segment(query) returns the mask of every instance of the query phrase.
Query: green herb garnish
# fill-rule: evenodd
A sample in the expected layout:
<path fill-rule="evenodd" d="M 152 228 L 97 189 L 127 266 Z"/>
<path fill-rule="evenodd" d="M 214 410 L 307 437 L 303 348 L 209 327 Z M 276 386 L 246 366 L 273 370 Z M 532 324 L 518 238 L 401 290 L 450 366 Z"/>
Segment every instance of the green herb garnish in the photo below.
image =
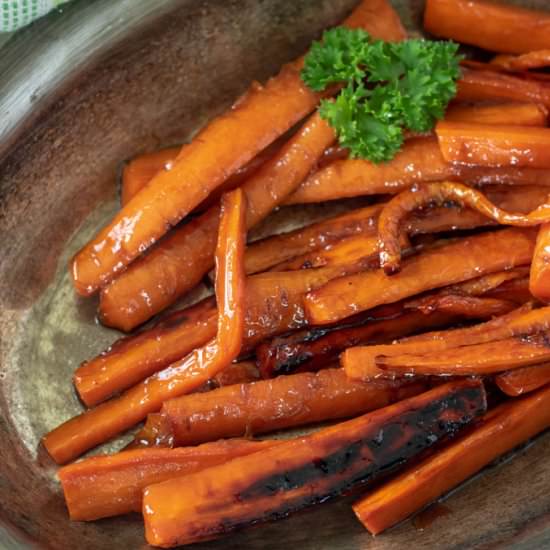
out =
<path fill-rule="evenodd" d="M 306 85 L 315 91 L 322 91 L 332 84 L 343 83 L 343 88 L 334 100 L 322 100 L 319 113 L 335 130 L 341 145 L 349 149 L 351 157 L 368 159 L 376 163 L 391 160 L 402 146 L 404 128 L 422 133 L 431 130 L 436 120 L 442 118 L 448 103 L 456 95 L 456 81 L 460 77 L 458 47 L 456 43 L 413 39 L 395 43 L 373 40 L 366 31 L 340 27 L 325 32 L 322 41 L 314 43 L 306 57 L 301 76 Z"/>

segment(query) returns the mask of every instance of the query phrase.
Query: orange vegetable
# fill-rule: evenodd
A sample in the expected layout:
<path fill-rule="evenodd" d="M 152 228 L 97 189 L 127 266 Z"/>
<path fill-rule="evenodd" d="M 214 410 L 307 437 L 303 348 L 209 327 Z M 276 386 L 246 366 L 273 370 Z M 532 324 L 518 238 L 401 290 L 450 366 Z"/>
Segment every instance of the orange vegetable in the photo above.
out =
<path fill-rule="evenodd" d="M 190 143 L 182 148 L 170 171 L 157 173 L 147 186 L 126 205 L 105 228 L 73 258 L 71 269 L 75 287 L 80 294 L 89 295 L 108 282 L 187 214 L 230 176 L 252 159 L 262 150 L 315 108 L 320 96 L 312 92 L 301 80 L 300 73 L 303 63 L 303 58 L 284 66 L 278 75 L 270 80 L 263 86 L 255 85 L 224 114 L 211 121 Z M 387 40 L 400 40 L 406 36 L 398 16 L 385 0 L 363 0 L 343 25 L 350 27 L 363 27 L 374 36 Z"/>
<path fill-rule="evenodd" d="M 154 433 L 152 444 L 160 437 L 161 441 L 171 441 L 174 446 L 193 445 L 204 442 L 230 437 L 264 433 L 334 419 L 347 418 L 383 407 L 424 391 L 426 387 L 422 383 L 406 381 L 380 381 L 366 383 L 348 380 L 343 369 L 324 369 L 317 373 L 299 373 L 251 383 L 228 386 L 205 393 L 192 394 L 169 400 L 164 403 L 160 413 L 162 420 L 152 414 L 154 426 L 163 426 L 164 433 L 149 429 L 146 422 L 144 432 Z M 139 432 L 136 439 L 143 441 L 144 436 Z"/>
<path fill-rule="evenodd" d="M 487 292 L 486 296 L 512 301 L 518 304 L 522 304 L 534 300 L 534 297 L 529 290 L 529 275 L 505 282 L 501 285 L 493 290 Z"/>
<path fill-rule="evenodd" d="M 213 442 L 195 447 L 173 449 L 153 448 L 124 451 L 113 455 L 95 456 L 61 468 L 58 472 L 71 520 L 76 521 L 86 521 L 133 512 L 141 512 L 143 490 L 149 485 L 205 469 L 215 465 L 224 463 L 236 457 L 253 453 L 277 445 L 277 441 L 226 440 Z"/>
<path fill-rule="evenodd" d="M 378 232 L 380 244 L 380 265 L 388 275 L 399 271 L 401 256 L 401 246 L 404 236 L 400 230 L 403 223 L 410 212 L 416 209 L 432 205 L 443 205 L 447 202 L 453 202 L 473 209 L 501 224 L 524 227 L 528 226 L 539 225 L 550 220 L 550 204 L 547 199 L 544 204 L 540 205 L 534 210 L 525 215 L 514 213 L 510 213 L 499 208 L 480 192 L 463 184 L 446 182 L 428 184 L 421 184 L 412 189 L 401 192 L 386 204 L 382 210 L 378 222 Z"/>
<path fill-rule="evenodd" d="M 510 71 L 514 72 L 540 68 L 545 68 L 550 66 L 550 49 L 541 50 L 531 51 L 522 55 L 515 56 L 511 55 L 499 55 L 491 60 L 490 64 L 506 71 Z"/>
<path fill-rule="evenodd" d="M 458 82 L 456 101 L 504 101 L 516 101 L 541 104 L 550 109 L 550 86 L 545 82 L 499 73 L 487 67 L 487 70 L 473 70 L 463 69 L 462 76 Z"/>
<path fill-rule="evenodd" d="M 513 102 L 494 105 L 452 105 L 446 111 L 444 120 L 450 122 L 457 122 L 487 124 L 506 125 L 535 126 L 542 127 L 547 126 L 548 116 L 548 110 L 544 105 L 533 103 L 520 103 Z"/>
<path fill-rule="evenodd" d="M 441 121 L 436 124 L 436 132 L 443 157 L 448 162 L 467 164 L 471 165 L 499 167 L 508 166 L 543 168 L 550 168 L 550 129 L 507 125 L 490 125 Z"/>
<path fill-rule="evenodd" d="M 439 37 L 447 38 L 497 52 L 510 53 L 523 53 L 541 49 L 550 48 L 550 13 L 545 11 L 536 11 L 507 4 L 484 0 L 427 0 L 424 16 L 424 26 L 427 31 Z"/>
<path fill-rule="evenodd" d="M 550 223 L 546 223 L 540 227 L 537 238 L 533 257 L 531 265 L 529 284 L 529 289 L 532 295 L 544 302 L 550 301 Z"/>
<path fill-rule="evenodd" d="M 489 464 L 499 456 L 510 451 L 525 441 L 533 437 L 550 426 L 550 388 L 546 388 L 524 398 L 505 403 L 490 411 L 473 427 L 427 458 L 403 471 L 399 475 L 368 494 L 353 506 L 353 510 L 363 525 L 374 535 L 378 534 L 434 501 Z"/>
<path fill-rule="evenodd" d="M 484 412 L 485 397 L 482 385 L 474 381 L 463 381 L 444 385 L 422 394 L 304 437 L 287 441 L 257 454 L 237 458 L 230 462 L 177 479 L 149 486 L 144 492 L 143 506 L 147 543 L 157 546 L 170 547 L 210 539 L 243 527 L 272 519 L 276 519 L 362 486 L 384 473 L 394 469 Z"/>
<path fill-rule="evenodd" d="M 424 314 L 430 310 L 436 310 L 441 312 L 460 316 L 462 315 L 468 318 L 488 318 L 510 312 L 518 305 L 515 302 L 497 298 L 481 297 L 458 295 L 448 294 L 436 297 L 427 304 L 424 310 L 419 310 Z"/>
<path fill-rule="evenodd" d="M 403 261 L 401 273 L 388 277 L 381 269 L 360 273 L 330 281 L 322 287 L 309 293 L 305 300 L 306 315 L 311 324 L 325 324 L 345 318 L 354 313 L 366 310 L 381 304 L 390 303 L 412 296 L 421 292 L 453 284 L 486 274 L 528 264 L 533 254 L 535 235 L 532 229 L 511 228 L 461 239 L 439 247 L 435 247 Z"/>
<path fill-rule="evenodd" d="M 508 396 L 515 397 L 531 392 L 538 389 L 543 386 L 550 384 L 550 363 L 542 364 L 520 368 L 504 372 L 495 376 L 494 380 L 499 388 Z"/>

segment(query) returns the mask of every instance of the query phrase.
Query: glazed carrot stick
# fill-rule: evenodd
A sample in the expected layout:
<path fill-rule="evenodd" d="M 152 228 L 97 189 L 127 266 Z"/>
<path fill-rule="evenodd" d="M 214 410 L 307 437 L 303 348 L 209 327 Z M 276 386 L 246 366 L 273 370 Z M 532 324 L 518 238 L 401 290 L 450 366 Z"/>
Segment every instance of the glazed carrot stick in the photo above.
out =
<path fill-rule="evenodd" d="M 550 172 L 545 169 L 506 167 L 502 168 L 492 168 L 455 165 L 445 162 L 435 138 L 431 137 L 410 139 L 392 161 L 386 163 L 375 165 L 366 160 L 354 159 L 336 161 L 308 177 L 292 195 L 286 200 L 285 204 L 298 204 L 340 199 L 364 195 L 383 194 L 395 194 L 409 187 L 415 183 L 448 180 L 466 181 L 472 184 L 509 183 L 548 185 Z"/>
<path fill-rule="evenodd" d="M 471 44 L 491 51 L 507 53 L 524 53 L 541 49 L 550 48 L 550 12 L 532 10 L 508 4 L 484 0 L 427 0 L 424 16 L 424 26 L 427 31 L 439 37 L 448 38 L 464 43 Z"/>
<path fill-rule="evenodd" d="M 463 69 L 462 76 L 458 81 L 456 101 L 480 101 L 495 100 L 517 101 L 541 104 L 550 109 L 550 86 L 545 82 L 522 78 L 518 76 L 498 73 L 493 70 L 475 70 Z"/>
<path fill-rule="evenodd" d="M 540 68 L 545 68 L 550 66 L 550 49 L 543 49 L 529 52 L 518 56 L 510 55 L 499 55 L 493 58 L 490 62 L 490 64 L 506 71 L 510 71 L 514 72 Z"/>
<path fill-rule="evenodd" d="M 544 127 L 547 126 L 548 116 L 548 110 L 544 105 L 533 103 L 523 103 L 512 102 L 493 105 L 453 105 L 448 108 L 445 114 L 444 120 L 450 122 L 457 122 L 487 124 L 496 124 Z"/>
<path fill-rule="evenodd" d="M 529 289 L 532 295 L 544 302 L 550 301 L 550 223 L 546 223 L 540 227 L 537 238 L 531 267 L 529 283 Z"/>
<path fill-rule="evenodd" d="M 399 475 L 368 494 L 362 499 L 353 505 L 353 510 L 363 525 L 374 535 L 378 534 L 434 501 L 480 470 L 498 457 L 538 434 L 550 426 L 550 388 L 545 388 L 533 394 L 501 405 L 490 411 L 464 435 L 460 435 L 436 453 L 403 471 Z"/>
<path fill-rule="evenodd" d="M 236 439 L 208 443 L 195 447 L 173 449 L 153 448 L 129 450 L 112 455 L 95 456 L 61 468 L 58 472 L 70 518 L 74 521 L 88 521 L 106 517 L 141 511 L 143 489 L 152 484 L 205 469 L 215 465 L 224 463 L 236 457 L 253 453 L 278 444 L 277 440 L 253 441 Z"/>
<path fill-rule="evenodd" d="M 448 162 L 498 167 L 509 166 L 544 168 L 550 168 L 550 156 L 548 152 L 550 141 L 550 129 L 508 125 L 487 125 L 481 124 L 441 121 L 436 124 L 436 132 L 443 157 Z"/>
<path fill-rule="evenodd" d="M 160 170 L 169 170 L 173 162 L 182 147 L 180 146 L 166 148 L 137 156 L 128 161 L 123 167 L 121 181 L 121 205 L 125 206 L 133 196 L 137 194 Z"/>
<path fill-rule="evenodd" d="M 434 298 L 426 309 L 430 309 L 439 311 L 443 313 L 454 314 L 459 316 L 463 315 L 467 318 L 488 318 L 510 312 L 518 306 L 515 302 L 497 298 L 468 296 L 448 294 L 440 296 Z M 425 315 L 426 311 L 419 310 Z"/>
<path fill-rule="evenodd" d="M 483 388 L 479 382 L 466 381 L 447 384 L 422 394 L 304 437 L 288 441 L 249 457 L 239 457 L 228 463 L 177 479 L 149 486 L 144 492 L 143 509 L 147 541 L 152 545 L 170 547 L 213 538 L 245 526 L 282 517 L 312 505 L 340 495 L 373 480 L 381 473 L 394 469 L 484 412 L 486 406 Z"/>
<path fill-rule="evenodd" d="M 501 285 L 493 290 L 488 291 L 486 295 L 488 297 L 500 298 L 515 302 L 517 304 L 523 304 L 530 301 L 534 301 L 535 297 L 531 293 L 529 289 L 529 276 L 523 277 L 505 282 Z"/>
<path fill-rule="evenodd" d="M 404 240 L 401 228 L 404 220 L 410 212 L 416 209 L 435 204 L 442 205 L 448 202 L 455 202 L 461 205 L 465 205 L 475 210 L 501 224 L 523 227 L 538 225 L 550 221 L 550 203 L 548 199 L 531 212 L 524 214 L 510 213 L 499 208 L 494 204 L 482 193 L 468 186 L 454 182 L 440 182 L 429 184 L 421 184 L 412 189 L 406 190 L 397 195 L 384 206 L 378 221 L 378 233 L 380 244 L 380 265 L 387 274 L 397 273 L 400 267 L 401 253 L 401 244 Z"/>
<path fill-rule="evenodd" d="M 306 316 L 311 324 L 325 324 L 345 318 L 354 313 L 366 310 L 381 304 L 390 303 L 412 296 L 418 293 L 467 280 L 486 274 L 528 264 L 531 260 L 534 248 L 535 235 L 532 229 L 512 228 L 465 238 L 426 251 L 403 261 L 400 273 L 389 277 L 381 270 L 370 271 L 339 278 L 308 294 L 305 299 Z"/>
<path fill-rule="evenodd" d="M 229 437 L 272 432 L 285 428 L 301 426 L 327 420 L 347 418 L 383 407 L 426 390 L 425 384 L 403 380 L 399 381 L 377 381 L 373 383 L 350 381 L 341 368 L 323 370 L 316 373 L 299 373 L 251 383 L 229 386 L 204 393 L 192 394 L 166 401 L 161 410 L 167 432 L 160 437 L 171 440 L 174 446 L 192 445 Z"/>
<path fill-rule="evenodd" d="M 377 366 L 382 369 L 403 373 L 418 375 L 454 375 L 463 376 L 491 374 L 544 362 L 550 360 L 550 347 L 547 343 L 548 333 L 540 333 L 532 336 L 519 338 L 511 338 L 497 341 L 464 346 L 452 349 L 415 355 L 416 351 L 408 355 L 376 356 L 375 361 Z"/>
<path fill-rule="evenodd" d="M 187 145 L 182 148 L 170 171 L 157 173 L 147 186 L 126 205 L 105 228 L 100 231 L 72 260 L 71 270 L 75 287 L 80 294 L 89 295 L 108 282 L 187 214 L 230 176 L 315 108 L 320 96 L 314 93 L 302 82 L 300 74 L 303 62 L 301 58 L 284 66 L 278 75 L 262 86 L 255 85 L 225 113 L 212 121 Z M 387 40 L 402 40 L 406 34 L 397 15 L 386 0 L 363 0 L 343 24 L 353 28 L 359 27 L 369 31 L 375 37 Z"/>
<path fill-rule="evenodd" d="M 550 362 L 538 365 L 530 366 L 507 371 L 500 374 L 496 375 L 494 379 L 499 389 L 509 396 L 514 397 L 537 390 L 543 386 L 550 384 Z"/>

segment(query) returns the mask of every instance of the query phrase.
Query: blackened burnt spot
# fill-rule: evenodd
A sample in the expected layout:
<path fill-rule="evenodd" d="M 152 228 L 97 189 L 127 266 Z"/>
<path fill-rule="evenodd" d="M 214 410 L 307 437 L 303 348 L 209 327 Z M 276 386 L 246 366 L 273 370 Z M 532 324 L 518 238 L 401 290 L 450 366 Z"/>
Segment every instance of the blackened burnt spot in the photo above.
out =
<path fill-rule="evenodd" d="M 274 368 L 274 375 L 291 374 L 297 371 L 300 366 L 308 361 L 314 357 L 314 354 L 308 351 L 306 351 L 293 355 L 287 355 L 283 357 L 277 357 Z"/>

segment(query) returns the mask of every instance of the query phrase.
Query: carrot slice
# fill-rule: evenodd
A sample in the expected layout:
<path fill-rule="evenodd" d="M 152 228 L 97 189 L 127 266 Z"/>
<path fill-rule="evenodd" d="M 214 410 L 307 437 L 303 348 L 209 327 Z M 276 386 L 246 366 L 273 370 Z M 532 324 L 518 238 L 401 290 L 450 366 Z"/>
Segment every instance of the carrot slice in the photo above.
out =
<path fill-rule="evenodd" d="M 444 120 L 451 122 L 477 123 L 484 124 L 496 124 L 544 127 L 547 126 L 548 114 L 548 110 L 544 105 L 533 103 L 520 103 L 513 102 L 509 103 L 503 103 L 496 105 L 454 105 L 448 108 L 445 114 Z"/>
<path fill-rule="evenodd" d="M 424 26 L 427 31 L 437 36 L 452 39 L 460 42 L 474 45 L 491 51 L 507 53 L 523 53 L 541 49 L 550 48 L 550 12 L 532 10 L 512 5 L 483 0 L 427 0 L 424 16 Z"/>
<path fill-rule="evenodd" d="M 490 342 L 465 346 L 447 350 L 415 355 L 416 351 L 409 355 L 377 356 L 375 360 L 377 366 L 383 369 L 403 373 L 419 375 L 456 375 L 463 376 L 491 374 L 544 362 L 550 360 L 550 347 L 547 342 L 547 333 L 542 333 L 526 337 L 505 339 L 494 342 Z"/>
<path fill-rule="evenodd" d="M 436 124 L 436 132 L 443 157 L 448 162 L 467 164 L 471 165 L 499 167 L 508 166 L 543 168 L 550 168 L 550 129 L 508 125 L 487 125 L 481 124 L 441 121 Z"/>
<path fill-rule="evenodd" d="M 478 101 L 495 100 L 517 101 L 541 104 L 550 109 L 550 87 L 548 83 L 530 79 L 520 78 L 519 76 L 497 73 L 488 66 L 486 70 L 472 70 L 464 69 L 458 83 L 456 101 Z"/>
<path fill-rule="evenodd" d="M 496 375 L 494 379 L 499 389 L 509 396 L 516 397 L 536 390 L 543 386 L 550 384 L 550 363 L 543 364 L 525 367 L 512 370 Z"/>
<path fill-rule="evenodd" d="M 477 381 L 464 381 L 447 384 L 430 391 L 307 436 L 289 441 L 247 457 L 239 457 L 228 463 L 177 479 L 149 486 L 144 492 L 143 509 L 147 541 L 153 545 L 168 547 L 213 538 L 243 527 L 272 519 L 276 519 L 362 486 L 382 473 L 396 468 L 484 412 L 486 407 L 483 386 Z"/>
<path fill-rule="evenodd" d="M 71 520 L 76 521 L 86 521 L 133 512 L 141 512 L 143 490 L 149 485 L 202 470 L 212 466 L 224 463 L 236 457 L 253 453 L 278 444 L 277 440 L 251 441 L 242 439 L 211 442 L 195 447 L 173 449 L 153 448 L 130 450 L 111 455 L 95 456 L 61 468 L 58 473 Z"/>
<path fill-rule="evenodd" d="M 490 64 L 506 71 L 510 71 L 514 72 L 540 68 L 545 68 L 550 66 L 550 49 L 531 51 L 522 55 L 515 56 L 513 55 L 498 55 L 490 61 Z"/>
<path fill-rule="evenodd" d="M 286 201 L 285 204 L 294 204 L 313 203 L 365 195 L 386 194 L 395 194 L 417 183 L 447 180 L 466 181 L 472 184 L 510 183 L 548 185 L 550 171 L 545 169 L 508 167 L 492 168 L 448 164 L 444 159 L 436 139 L 432 137 L 425 137 L 408 140 L 401 151 L 390 162 L 376 165 L 365 160 L 353 159 L 336 161 L 308 177 Z"/>
<path fill-rule="evenodd" d="M 447 445 L 436 453 L 402 472 L 396 477 L 373 491 L 353 505 L 353 510 L 363 525 L 374 535 L 378 534 L 401 521 L 449 491 L 493 461 L 499 456 L 513 449 L 523 442 L 533 437 L 550 426 L 550 388 L 545 388 L 530 396 L 502 404 L 489 412 L 470 430 Z"/>
<path fill-rule="evenodd" d="M 389 278 L 382 270 L 369 271 L 339 278 L 308 294 L 305 299 L 306 316 L 311 324 L 327 324 L 382 304 L 394 302 L 428 290 L 438 288 L 470 279 L 486 274 L 528 264 L 531 260 L 534 248 L 535 234 L 532 229 L 511 228 L 461 239 L 442 246 L 433 248 L 403 261 L 401 272 Z"/>
<path fill-rule="evenodd" d="M 507 212 L 499 208 L 480 192 L 463 184 L 447 182 L 442 182 L 431 184 L 423 184 L 402 192 L 387 203 L 382 210 L 378 222 L 378 232 L 380 243 L 380 265 L 387 274 L 397 273 L 400 267 L 401 253 L 401 242 L 405 239 L 400 229 L 404 220 L 411 211 L 433 204 L 442 205 L 449 201 L 468 206 L 473 209 L 501 224 L 523 227 L 537 225 L 550 221 L 550 204 L 548 199 L 534 210 L 526 215 Z"/>
<path fill-rule="evenodd" d="M 544 302 L 550 301 L 550 223 L 546 223 L 540 227 L 538 234 L 530 272 L 529 289 L 532 295 Z"/>
<path fill-rule="evenodd" d="M 286 428 L 300 426 L 327 420 L 347 418 L 383 407 L 426 390 L 425 384 L 405 380 L 367 383 L 348 380 L 343 369 L 324 369 L 317 373 L 299 373 L 251 383 L 229 386 L 208 392 L 188 395 L 166 401 L 159 414 L 165 418 L 160 422 L 153 414 L 153 422 L 166 428 L 160 439 L 171 441 L 174 446 L 193 445 L 222 438 L 271 432 Z M 144 431 L 152 433 L 146 423 Z M 137 439 L 143 440 L 144 436 L 138 433 Z M 158 431 L 153 437 L 159 438 Z"/>
<path fill-rule="evenodd" d="M 182 148 L 170 171 L 157 173 L 147 186 L 126 205 L 105 228 L 100 231 L 72 260 L 71 270 L 75 287 L 80 294 L 89 295 L 108 282 L 203 200 L 224 181 L 297 122 L 313 110 L 319 101 L 319 95 L 312 92 L 301 80 L 300 73 L 303 63 L 303 58 L 284 66 L 278 75 L 262 86 L 255 85 L 224 114 L 211 121 L 190 143 Z M 350 27 L 363 27 L 378 38 L 389 40 L 402 40 L 406 35 L 397 15 L 385 0 L 363 0 L 343 25 Z M 216 162 L 211 162 L 214 154 Z"/>

